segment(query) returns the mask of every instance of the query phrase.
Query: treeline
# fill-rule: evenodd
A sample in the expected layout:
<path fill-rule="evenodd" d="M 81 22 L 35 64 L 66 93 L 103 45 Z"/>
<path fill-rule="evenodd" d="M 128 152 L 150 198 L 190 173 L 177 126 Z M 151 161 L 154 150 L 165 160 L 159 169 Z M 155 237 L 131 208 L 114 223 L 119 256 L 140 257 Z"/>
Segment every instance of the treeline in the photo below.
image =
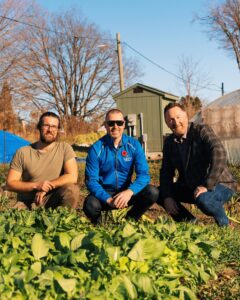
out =
<path fill-rule="evenodd" d="M 84 132 L 90 122 L 97 123 L 104 112 L 113 105 L 112 95 L 119 91 L 119 81 L 116 42 L 111 35 L 101 30 L 93 23 L 88 22 L 76 9 L 58 14 L 51 14 L 32 1 L 26 0 L 5 0 L 0 3 L 0 85 L 1 129 L 17 130 L 24 127 L 22 119 L 27 119 L 29 127 L 43 111 L 50 110 L 56 111 L 60 115 L 65 132 L 69 133 L 73 131 Z M 125 77 L 126 84 L 130 84 L 140 74 L 138 65 L 135 60 L 128 58 L 123 54 Z"/>

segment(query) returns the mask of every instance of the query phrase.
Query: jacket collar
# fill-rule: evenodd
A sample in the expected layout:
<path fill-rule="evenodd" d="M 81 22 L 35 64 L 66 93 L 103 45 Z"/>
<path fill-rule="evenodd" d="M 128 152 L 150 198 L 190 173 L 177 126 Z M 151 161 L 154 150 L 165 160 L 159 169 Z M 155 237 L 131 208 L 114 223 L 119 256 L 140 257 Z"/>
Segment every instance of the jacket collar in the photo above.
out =
<path fill-rule="evenodd" d="M 109 134 L 106 134 L 104 140 L 107 145 L 114 147 L 113 140 Z M 121 141 L 119 145 L 119 147 L 120 147 L 125 144 L 127 143 L 128 137 L 125 133 L 124 135 L 123 133 Z"/>

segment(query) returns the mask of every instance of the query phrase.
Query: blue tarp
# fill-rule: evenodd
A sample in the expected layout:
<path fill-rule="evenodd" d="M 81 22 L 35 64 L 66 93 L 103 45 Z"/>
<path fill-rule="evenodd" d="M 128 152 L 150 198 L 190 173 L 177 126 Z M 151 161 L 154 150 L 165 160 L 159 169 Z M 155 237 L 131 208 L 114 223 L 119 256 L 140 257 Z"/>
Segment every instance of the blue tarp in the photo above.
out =
<path fill-rule="evenodd" d="M 24 139 L 9 132 L 0 130 L 0 163 L 9 163 L 12 159 L 17 149 L 18 149 L 29 144 L 30 144 L 30 142 Z"/>

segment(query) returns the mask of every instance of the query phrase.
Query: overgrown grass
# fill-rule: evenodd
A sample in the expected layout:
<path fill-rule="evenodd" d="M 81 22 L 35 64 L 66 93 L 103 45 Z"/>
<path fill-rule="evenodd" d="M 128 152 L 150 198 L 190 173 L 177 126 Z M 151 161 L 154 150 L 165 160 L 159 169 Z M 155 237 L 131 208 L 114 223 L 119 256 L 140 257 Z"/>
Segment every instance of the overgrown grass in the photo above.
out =
<path fill-rule="evenodd" d="M 212 299 L 239 300 L 240 298 L 240 241 L 239 237 L 240 231 L 239 229 L 232 230 L 227 228 L 228 229 L 221 229 L 209 226 L 209 230 L 215 237 L 218 244 L 220 248 L 221 253 L 219 258 L 216 264 L 216 270 L 218 278 L 214 280 L 210 280 L 207 284 L 201 285 L 199 288 L 199 299 L 204 300 Z"/>

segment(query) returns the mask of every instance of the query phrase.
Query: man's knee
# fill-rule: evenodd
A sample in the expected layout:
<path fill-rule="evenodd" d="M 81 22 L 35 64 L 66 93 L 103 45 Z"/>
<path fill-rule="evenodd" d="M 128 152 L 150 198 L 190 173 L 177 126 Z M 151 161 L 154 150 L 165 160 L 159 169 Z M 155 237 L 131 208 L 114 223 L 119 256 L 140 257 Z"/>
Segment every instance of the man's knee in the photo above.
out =
<path fill-rule="evenodd" d="M 217 207 L 215 207 L 216 205 L 216 203 L 214 203 L 214 199 L 210 199 L 213 197 L 209 197 L 205 194 L 207 193 L 203 193 L 198 196 L 195 201 L 198 208 L 203 212 L 208 215 L 212 215 L 215 211 Z"/>
<path fill-rule="evenodd" d="M 159 192 L 158 188 L 154 186 L 149 184 L 149 185 L 146 186 L 142 192 L 143 192 L 144 196 L 144 199 L 145 197 L 147 201 L 151 204 L 153 204 L 158 200 L 159 196 Z"/>
<path fill-rule="evenodd" d="M 59 195 L 62 200 L 62 205 L 64 206 L 68 206 L 72 208 L 76 208 L 77 207 L 80 196 L 80 190 L 78 185 L 76 184 L 68 184 L 59 188 L 58 193 Z"/>
<path fill-rule="evenodd" d="M 87 196 L 83 204 L 83 210 L 86 215 L 91 218 L 99 214 L 100 211 L 101 213 L 101 205 L 99 200 L 90 194 L 90 195 Z"/>

